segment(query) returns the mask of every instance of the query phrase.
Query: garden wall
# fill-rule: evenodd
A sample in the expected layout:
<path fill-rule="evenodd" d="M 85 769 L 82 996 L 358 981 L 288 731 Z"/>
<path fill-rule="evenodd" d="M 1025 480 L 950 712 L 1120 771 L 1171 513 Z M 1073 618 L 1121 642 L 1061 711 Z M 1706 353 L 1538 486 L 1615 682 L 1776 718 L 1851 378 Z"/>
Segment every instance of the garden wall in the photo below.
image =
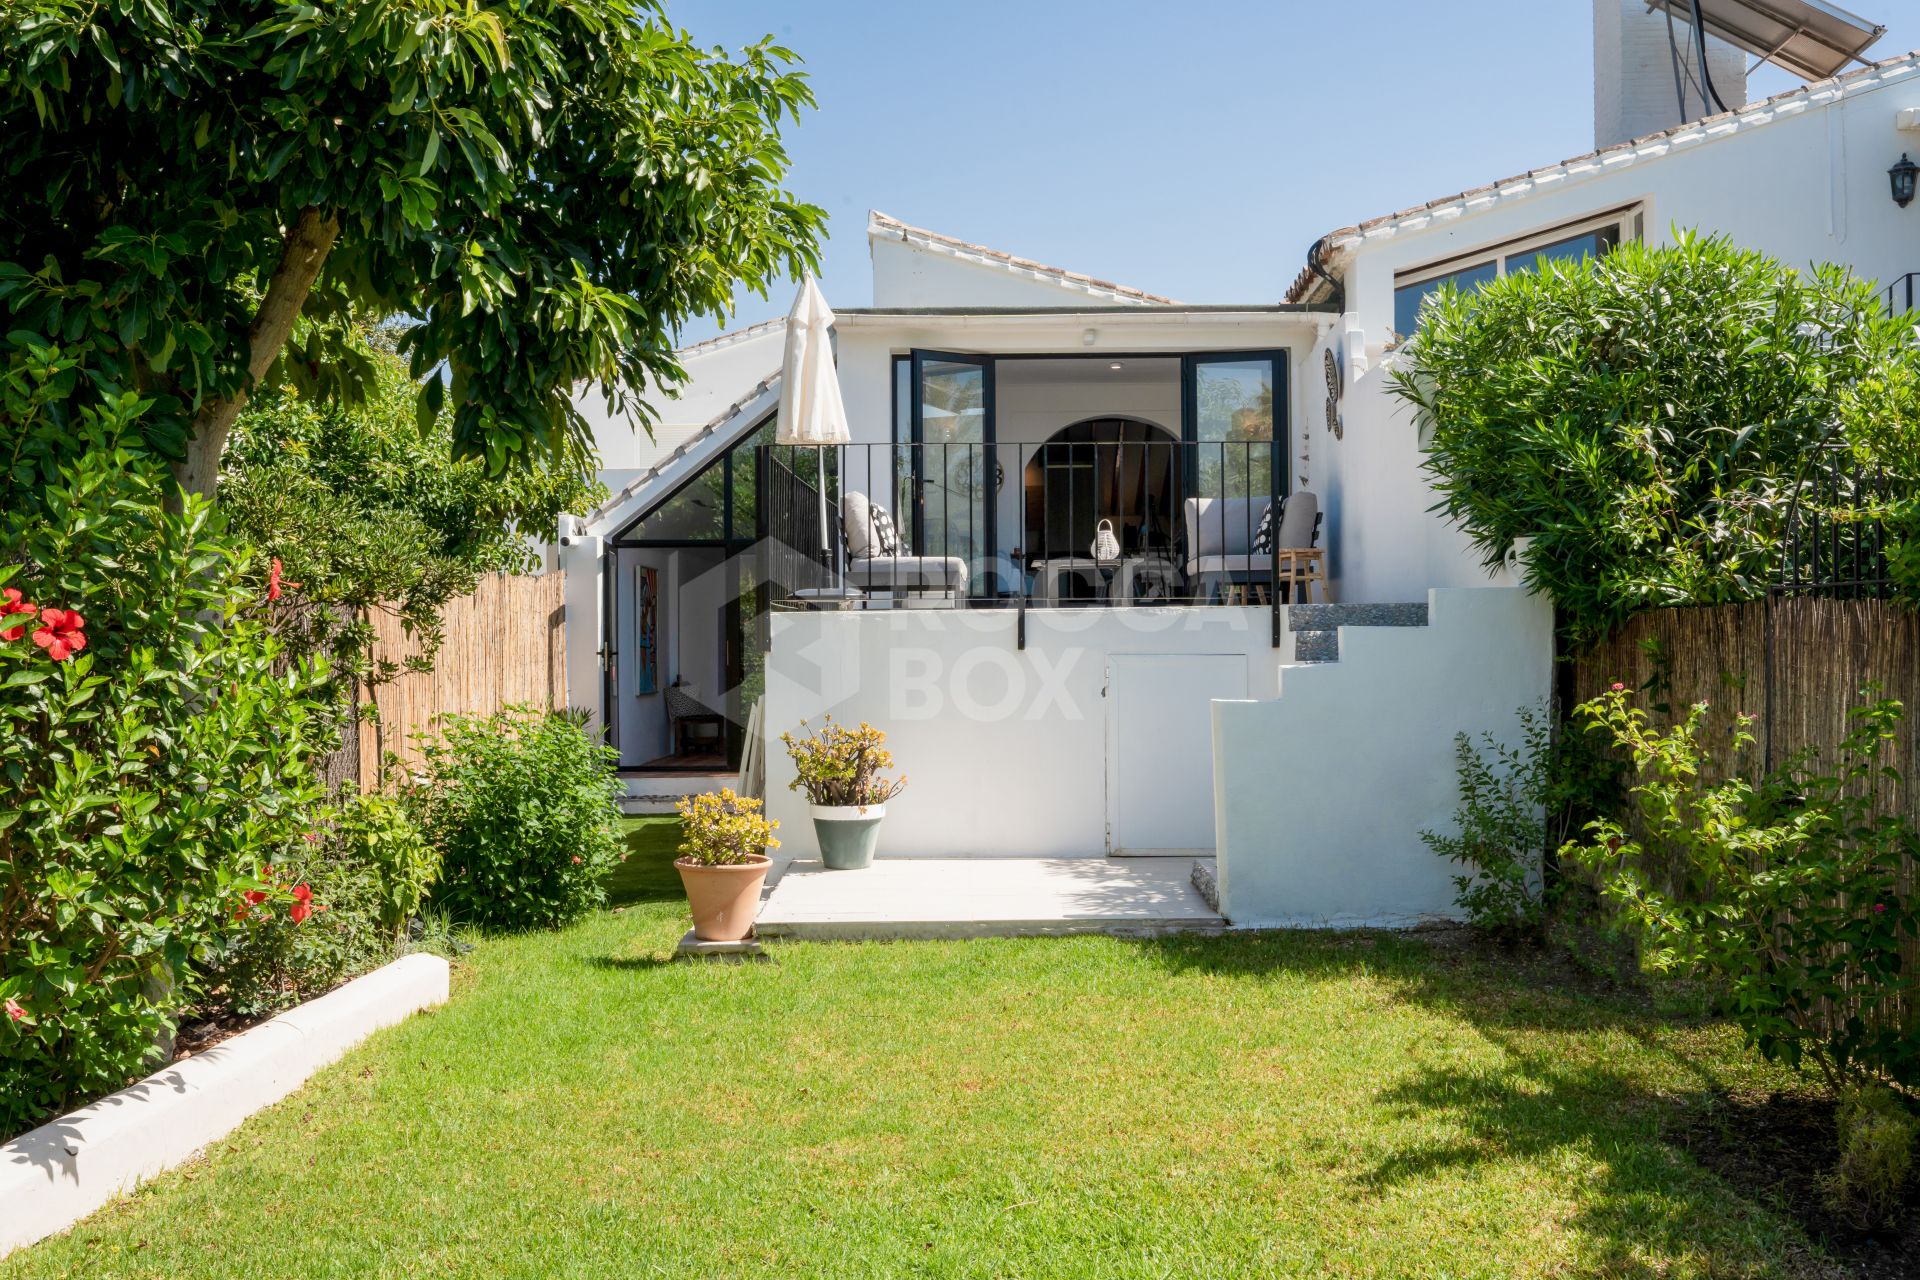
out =
<path fill-rule="evenodd" d="M 1848 734 L 1848 711 L 1862 703 L 1860 690 L 1871 682 L 1906 705 L 1908 716 L 1883 760 L 1912 780 L 1920 767 L 1920 613 L 1880 600 L 1779 598 L 1739 604 L 1669 609 L 1641 614 L 1611 640 L 1571 662 L 1571 689 L 1562 688 L 1569 706 L 1599 694 L 1614 680 L 1648 690 L 1650 701 L 1668 703 L 1676 713 L 1703 699 L 1710 703 L 1709 734 L 1722 740 L 1736 713 L 1754 715 L 1755 760 L 1776 767 L 1808 747 L 1829 752 Z M 1902 810 L 1920 822 L 1920 785 L 1901 788 Z"/>
<path fill-rule="evenodd" d="M 495 574 L 483 578 L 472 594 L 449 602 L 443 612 L 445 640 L 429 673 L 409 673 L 374 689 L 378 721 L 358 727 L 359 776 L 364 787 L 373 784 L 383 752 L 393 751 L 410 764 L 421 763 L 417 742 L 431 731 L 434 718 L 450 713 L 487 714 L 514 702 L 559 709 L 568 706 L 565 653 L 564 574 L 552 573 L 534 576 Z M 382 614 L 375 619 L 377 656 L 397 660 L 418 652 L 395 618 Z"/>

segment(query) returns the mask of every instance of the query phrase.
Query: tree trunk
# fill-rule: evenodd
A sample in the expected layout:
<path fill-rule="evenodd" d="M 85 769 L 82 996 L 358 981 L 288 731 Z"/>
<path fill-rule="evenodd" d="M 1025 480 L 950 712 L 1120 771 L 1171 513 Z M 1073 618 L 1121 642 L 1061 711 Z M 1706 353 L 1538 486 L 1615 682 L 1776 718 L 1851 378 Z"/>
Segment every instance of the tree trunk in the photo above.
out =
<path fill-rule="evenodd" d="M 216 488 L 221 457 L 231 427 L 246 402 L 250 388 L 264 378 L 279 355 L 340 231 L 338 212 L 304 207 L 285 235 L 283 250 L 248 332 L 248 383 L 229 397 L 204 401 L 194 419 L 186 460 L 174 468 L 181 491 L 211 497 Z"/>

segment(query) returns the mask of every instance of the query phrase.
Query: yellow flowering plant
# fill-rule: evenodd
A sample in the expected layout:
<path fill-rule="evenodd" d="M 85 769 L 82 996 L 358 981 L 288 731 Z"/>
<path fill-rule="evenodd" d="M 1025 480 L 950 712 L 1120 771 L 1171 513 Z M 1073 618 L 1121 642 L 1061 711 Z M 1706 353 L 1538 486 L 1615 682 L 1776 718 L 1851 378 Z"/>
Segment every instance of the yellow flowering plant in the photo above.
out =
<path fill-rule="evenodd" d="M 812 804 L 819 806 L 867 806 L 883 804 L 905 788 L 907 778 L 889 779 L 883 774 L 894 767 L 893 757 L 884 747 L 886 733 L 863 721 L 857 729 L 850 729 L 827 716 L 821 729 L 799 736 L 784 732 L 781 739 L 798 772 L 788 789 L 804 792 Z M 810 727 L 803 720 L 799 728 L 804 732 Z"/>
<path fill-rule="evenodd" d="M 701 866 L 730 866 L 748 864 L 780 844 L 774 835 L 779 823 L 764 816 L 762 802 L 724 789 L 717 793 L 686 796 L 676 804 L 683 821 L 682 841 L 678 848 L 682 860 Z"/>

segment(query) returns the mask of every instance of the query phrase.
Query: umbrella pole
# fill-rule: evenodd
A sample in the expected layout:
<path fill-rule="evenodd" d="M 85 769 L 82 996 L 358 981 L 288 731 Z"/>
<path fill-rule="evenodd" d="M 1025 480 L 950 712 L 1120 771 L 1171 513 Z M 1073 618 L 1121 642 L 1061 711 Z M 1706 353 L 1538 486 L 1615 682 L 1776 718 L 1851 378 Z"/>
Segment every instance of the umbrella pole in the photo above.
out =
<path fill-rule="evenodd" d="M 818 504 L 820 534 L 822 542 L 821 561 L 824 569 L 832 576 L 835 566 L 835 559 L 828 521 L 827 498 L 827 446 L 819 445 L 817 451 L 817 468 L 816 485 Z M 830 582 L 830 586 L 838 586 L 839 582 Z"/>

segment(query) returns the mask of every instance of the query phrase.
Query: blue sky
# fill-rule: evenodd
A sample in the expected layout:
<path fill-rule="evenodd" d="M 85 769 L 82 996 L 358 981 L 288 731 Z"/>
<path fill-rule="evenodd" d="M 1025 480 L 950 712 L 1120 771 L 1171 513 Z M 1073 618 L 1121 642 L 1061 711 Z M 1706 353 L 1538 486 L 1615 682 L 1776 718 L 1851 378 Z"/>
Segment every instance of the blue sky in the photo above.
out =
<path fill-rule="evenodd" d="M 973 0 L 960 4 L 884 4 L 821 0 L 668 0 L 669 16 L 702 43 L 738 46 L 771 32 L 803 58 L 821 106 L 788 132 L 793 189 L 831 215 L 821 283 L 836 307 L 870 301 L 864 223 L 869 208 L 967 240 L 1194 302 L 1276 301 L 1302 265 L 1307 245 L 1328 230 L 1591 149 L 1591 5 L 1580 0 L 1515 7 L 1510 0 L 1376 0 L 1337 2 Z M 1885 57 L 1920 47 L 1920 19 L 1907 0 L 1858 0 L 1849 7 L 1890 27 L 1868 56 Z M 785 312 L 789 288 L 768 299 L 744 296 L 728 328 Z M 1797 80 L 1768 66 L 1749 81 L 1754 97 L 1793 87 Z M 719 331 L 708 322 L 685 332 L 689 342 Z"/>

